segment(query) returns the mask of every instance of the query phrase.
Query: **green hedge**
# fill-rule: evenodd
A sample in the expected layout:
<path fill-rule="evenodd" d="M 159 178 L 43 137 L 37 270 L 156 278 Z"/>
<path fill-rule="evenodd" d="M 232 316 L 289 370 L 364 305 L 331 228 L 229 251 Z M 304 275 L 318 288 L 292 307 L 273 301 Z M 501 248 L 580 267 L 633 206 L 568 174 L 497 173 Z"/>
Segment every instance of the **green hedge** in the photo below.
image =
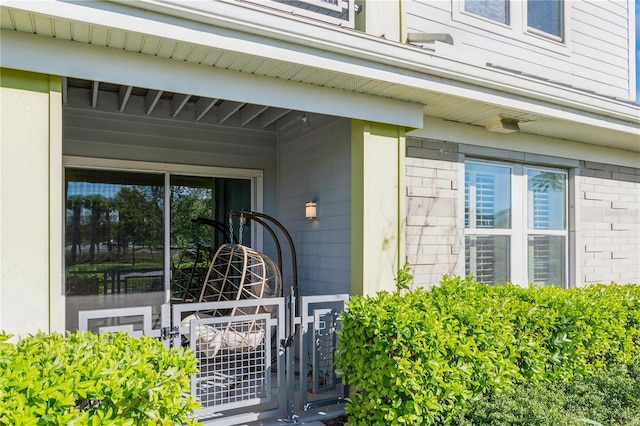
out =
<path fill-rule="evenodd" d="M 459 416 L 454 423 L 459 426 L 476 426 L 481 425 L 504 426 L 583 426 L 587 425 L 628 426 L 640 426 L 640 358 L 630 365 L 621 365 L 610 369 L 598 371 L 592 376 L 582 376 L 563 381 L 559 380 L 520 384 L 511 392 L 487 397 L 475 402 Z"/>
<path fill-rule="evenodd" d="M 604 367 L 627 363 L 640 353 L 640 287 L 633 285 L 597 285 L 582 289 L 564 290 L 556 287 L 522 288 L 513 285 L 493 286 L 477 284 L 475 280 L 445 277 L 439 286 L 430 290 L 418 289 L 402 294 L 379 293 L 376 297 L 353 297 L 342 317 L 342 328 L 337 355 L 337 364 L 344 376 L 344 381 L 354 389 L 347 408 L 350 424 L 438 424 L 450 422 L 461 408 L 482 397 L 510 389 L 519 383 L 568 378 L 592 373 Z"/>
<path fill-rule="evenodd" d="M 197 405 L 194 399 L 186 395 L 189 390 L 189 376 L 197 371 L 197 361 L 188 349 L 167 349 L 159 340 L 149 337 L 133 338 L 124 333 L 95 335 L 87 332 L 64 336 L 58 334 L 29 336 L 14 345 L 7 342 L 9 335 L 0 334 L 0 424 L 13 425 L 45 425 L 66 424 L 99 425 L 173 425 L 184 422 L 198 424 L 190 417 Z"/>

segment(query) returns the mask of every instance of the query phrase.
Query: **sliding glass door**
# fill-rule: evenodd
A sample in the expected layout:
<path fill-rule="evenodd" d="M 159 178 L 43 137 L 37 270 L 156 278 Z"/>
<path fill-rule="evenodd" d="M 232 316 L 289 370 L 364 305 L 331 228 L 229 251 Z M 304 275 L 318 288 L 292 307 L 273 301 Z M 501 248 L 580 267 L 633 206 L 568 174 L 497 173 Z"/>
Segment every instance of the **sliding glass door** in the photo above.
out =
<path fill-rule="evenodd" d="M 65 169 L 65 280 L 64 284 L 66 330 L 73 331 L 79 328 L 78 313 L 84 311 L 152 306 L 152 327 L 159 327 L 161 304 L 170 301 L 192 301 L 198 295 L 198 276 L 193 277 L 187 294 L 180 275 L 194 266 L 206 267 L 206 257 L 228 237 L 220 229 L 192 221 L 201 217 L 225 223 L 228 210 L 253 209 L 253 187 L 251 178 L 222 177 L 181 173 L 138 171 L 70 166 Z M 87 326 L 90 331 L 125 329 L 139 332 L 143 326 L 142 316 L 132 313 L 130 317 L 89 319 Z M 243 239 L 248 242 L 252 241 L 248 226 Z M 201 259 L 192 258 L 197 251 Z"/>

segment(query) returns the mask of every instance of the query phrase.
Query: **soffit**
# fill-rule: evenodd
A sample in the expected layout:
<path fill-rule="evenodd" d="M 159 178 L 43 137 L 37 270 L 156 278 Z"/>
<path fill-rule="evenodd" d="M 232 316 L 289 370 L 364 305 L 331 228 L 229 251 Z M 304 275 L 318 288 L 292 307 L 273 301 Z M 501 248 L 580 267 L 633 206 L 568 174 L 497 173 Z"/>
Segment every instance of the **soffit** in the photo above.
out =
<path fill-rule="evenodd" d="M 526 106 L 520 109 L 468 98 L 459 97 L 396 83 L 305 65 L 260 56 L 258 52 L 250 54 L 207 46 L 202 46 L 151 35 L 88 24 L 72 20 L 51 17 L 22 10 L 2 7 L 1 27 L 5 29 L 150 55 L 178 61 L 231 70 L 249 74 L 382 97 L 424 105 L 425 115 L 450 121 L 483 126 L 485 121 L 498 115 L 521 120 L 523 132 L 555 138 L 572 140 L 633 151 L 640 151 L 640 132 L 617 131 L 527 111 Z M 639 130 L 640 124 L 634 123 Z"/>

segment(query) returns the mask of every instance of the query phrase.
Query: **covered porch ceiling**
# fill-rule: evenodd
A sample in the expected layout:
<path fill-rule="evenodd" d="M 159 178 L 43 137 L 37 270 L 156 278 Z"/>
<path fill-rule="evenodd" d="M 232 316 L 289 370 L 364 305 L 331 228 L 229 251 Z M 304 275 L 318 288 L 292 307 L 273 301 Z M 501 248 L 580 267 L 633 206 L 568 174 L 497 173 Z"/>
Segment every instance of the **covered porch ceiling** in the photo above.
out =
<path fill-rule="evenodd" d="M 424 116 L 482 127 L 487 121 L 498 116 L 519 120 L 522 133 L 640 152 L 640 124 L 633 109 L 619 101 L 612 101 L 619 112 L 602 115 L 538 100 L 530 101 L 515 95 L 461 81 L 448 80 L 439 76 L 416 73 L 409 64 L 405 70 L 394 68 L 398 83 L 389 77 L 387 70 L 379 73 L 379 80 L 373 75 L 360 75 L 354 67 L 365 65 L 361 58 L 343 58 L 345 68 L 340 68 L 337 60 L 320 50 L 314 51 L 316 67 L 304 64 L 311 51 L 307 48 L 292 49 L 290 59 L 277 58 L 269 52 L 271 46 L 265 46 L 264 51 L 229 50 L 206 40 L 213 34 L 204 34 L 202 26 L 194 25 L 188 30 L 200 32 L 202 43 L 196 43 L 180 37 L 168 38 L 157 31 L 153 34 L 112 27 L 94 22 L 70 19 L 14 7 L 2 6 L 2 28 L 4 34 L 26 33 L 120 51 L 136 53 L 199 66 L 234 72 L 257 78 L 291 82 L 324 89 L 388 99 L 423 106 Z M 67 88 L 89 89 L 91 93 L 90 107 L 96 107 L 100 91 L 118 93 L 118 111 L 125 112 L 132 97 L 144 97 L 144 110 L 147 115 L 153 114 L 158 100 L 171 98 L 170 116 L 197 121 L 209 121 L 268 129 L 280 117 L 296 109 L 279 105 L 257 105 L 227 96 L 223 99 L 176 91 L 153 90 L 133 85 L 108 83 L 99 78 L 93 79 L 86 73 L 71 72 L 59 72 L 69 77 L 64 82 Z M 432 58 L 436 53 L 414 46 L 399 45 L 392 48 L 411 58 Z M 417 83 L 426 82 L 424 86 L 412 85 L 402 78 L 407 76 Z M 355 37 L 355 32 L 342 29 L 344 37 Z M 293 47 L 274 42 L 280 49 Z M 591 94 L 596 104 L 603 99 Z M 387 48 L 390 43 L 379 39 Z M 379 71 L 379 64 L 375 64 L 375 71 Z M 433 88 L 443 87 L 442 92 Z"/>
<path fill-rule="evenodd" d="M 70 107 L 123 113 L 127 114 L 171 119 L 240 128 L 268 131 L 275 131 L 277 121 L 285 116 L 288 121 L 294 118 L 305 119 L 305 112 L 207 97 L 165 91 L 69 77 L 62 77 L 62 95 L 63 105 Z"/>

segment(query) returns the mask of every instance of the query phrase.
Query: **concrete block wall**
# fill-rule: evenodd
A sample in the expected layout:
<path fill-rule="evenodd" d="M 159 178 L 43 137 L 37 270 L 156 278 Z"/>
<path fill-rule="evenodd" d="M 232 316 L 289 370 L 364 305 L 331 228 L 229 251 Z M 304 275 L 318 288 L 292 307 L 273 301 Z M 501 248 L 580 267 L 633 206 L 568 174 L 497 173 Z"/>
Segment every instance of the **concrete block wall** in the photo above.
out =
<path fill-rule="evenodd" d="M 414 277 L 414 286 L 432 286 L 438 283 L 444 274 L 459 275 L 464 274 L 464 253 L 460 248 L 464 237 L 463 232 L 462 212 L 458 211 L 460 206 L 459 199 L 464 188 L 464 182 L 459 181 L 463 165 L 458 149 L 458 144 L 430 139 L 407 138 L 406 145 L 405 179 L 406 191 L 406 229 L 405 254 L 411 266 Z"/>
<path fill-rule="evenodd" d="M 640 283 L 640 168 L 632 168 L 585 161 L 580 164 L 579 188 L 580 194 L 580 240 L 578 258 L 580 262 L 581 284 L 585 285 L 595 283 Z"/>

